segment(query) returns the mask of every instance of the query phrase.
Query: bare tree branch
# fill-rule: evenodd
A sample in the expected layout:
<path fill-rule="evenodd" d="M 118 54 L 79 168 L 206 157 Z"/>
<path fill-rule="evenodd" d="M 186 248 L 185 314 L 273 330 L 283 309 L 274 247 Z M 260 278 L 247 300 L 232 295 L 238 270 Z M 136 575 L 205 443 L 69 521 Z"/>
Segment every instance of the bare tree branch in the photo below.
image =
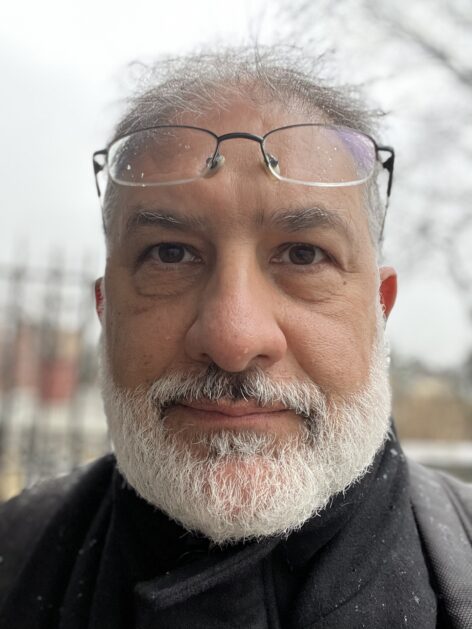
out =
<path fill-rule="evenodd" d="M 450 18 L 455 24 L 458 27 L 463 28 L 468 30 L 472 29 L 472 18 L 470 12 L 468 14 L 457 6 L 457 3 L 454 2 L 447 5 L 447 11 Z"/>
<path fill-rule="evenodd" d="M 433 58 L 446 68 L 464 85 L 468 88 L 472 88 L 472 70 L 466 69 L 459 66 L 446 51 L 439 47 L 425 36 L 424 33 L 412 27 L 403 20 L 397 19 L 386 13 L 380 9 L 378 4 L 364 2 L 363 4 L 366 10 L 376 19 L 385 23 L 397 34 L 407 39 L 420 47 Z"/>

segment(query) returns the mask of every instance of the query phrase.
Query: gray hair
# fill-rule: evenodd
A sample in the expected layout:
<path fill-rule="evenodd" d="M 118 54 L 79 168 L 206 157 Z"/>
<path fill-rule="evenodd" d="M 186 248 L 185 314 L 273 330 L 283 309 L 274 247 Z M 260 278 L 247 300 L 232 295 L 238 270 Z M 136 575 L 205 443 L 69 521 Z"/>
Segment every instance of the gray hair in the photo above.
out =
<path fill-rule="evenodd" d="M 260 105 L 276 102 L 282 104 L 287 111 L 296 110 L 309 116 L 320 112 L 331 123 L 346 126 L 371 135 L 376 135 L 379 111 L 367 108 L 358 91 L 352 86 L 336 86 L 322 78 L 324 70 L 324 59 L 311 57 L 295 47 L 265 47 L 229 48 L 222 50 L 162 59 L 151 65 L 142 67 L 143 71 L 134 94 L 128 99 L 126 112 L 115 128 L 108 145 L 116 138 L 144 127 L 160 124 L 178 123 L 180 114 L 194 114 L 196 125 L 199 118 L 216 109 L 227 110 L 236 96 L 242 95 L 253 103 Z M 379 247 L 386 205 L 381 201 L 377 179 L 378 169 L 366 189 L 365 202 L 372 242 Z M 114 186 L 108 186 L 103 203 L 103 225 L 107 237 L 115 200 Z"/>

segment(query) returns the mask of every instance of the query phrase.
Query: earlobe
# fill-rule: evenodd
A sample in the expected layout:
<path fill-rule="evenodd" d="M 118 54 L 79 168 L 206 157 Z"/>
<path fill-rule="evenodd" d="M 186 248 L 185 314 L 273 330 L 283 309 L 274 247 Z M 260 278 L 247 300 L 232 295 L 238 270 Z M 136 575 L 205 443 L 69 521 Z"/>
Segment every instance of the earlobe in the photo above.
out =
<path fill-rule="evenodd" d="M 380 294 L 380 301 L 383 307 L 385 318 L 387 319 L 395 303 L 397 294 L 397 274 L 393 267 L 382 267 L 379 269 L 380 275 L 380 286 L 379 290 Z"/>
<path fill-rule="evenodd" d="M 94 287 L 95 295 L 95 306 L 96 312 L 101 324 L 103 321 L 105 302 L 104 290 L 103 281 L 104 283 L 103 277 L 96 279 Z"/>

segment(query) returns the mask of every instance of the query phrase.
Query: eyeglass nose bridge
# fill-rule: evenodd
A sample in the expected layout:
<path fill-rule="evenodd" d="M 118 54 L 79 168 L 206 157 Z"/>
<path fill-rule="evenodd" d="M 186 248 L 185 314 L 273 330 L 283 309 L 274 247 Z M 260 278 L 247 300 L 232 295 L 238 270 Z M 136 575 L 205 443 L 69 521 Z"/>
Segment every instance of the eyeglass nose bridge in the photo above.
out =
<path fill-rule="evenodd" d="M 260 146 L 265 166 L 270 169 L 270 167 L 277 168 L 278 163 L 276 159 L 265 152 L 263 143 L 265 137 L 246 132 L 232 132 L 218 136 L 217 137 L 217 144 L 214 154 L 207 160 L 208 174 L 211 176 L 217 172 L 222 167 L 225 162 L 225 157 L 219 153 L 220 145 L 225 141 L 235 139 L 243 139 L 257 142 Z"/>

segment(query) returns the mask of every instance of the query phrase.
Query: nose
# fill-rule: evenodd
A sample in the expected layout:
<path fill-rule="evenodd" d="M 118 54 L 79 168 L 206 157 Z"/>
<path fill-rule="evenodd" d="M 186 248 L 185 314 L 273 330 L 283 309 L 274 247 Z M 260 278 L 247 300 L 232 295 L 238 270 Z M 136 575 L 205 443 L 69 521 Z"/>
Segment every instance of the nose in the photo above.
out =
<path fill-rule="evenodd" d="M 242 372 L 253 366 L 267 367 L 281 360 L 287 351 L 287 344 L 285 335 L 277 320 L 276 304 L 277 300 L 273 293 L 274 289 L 255 269 L 232 264 L 211 279 L 201 297 L 197 315 L 187 332 L 185 342 L 187 355 L 194 361 L 209 363 L 214 363 L 227 372 Z"/>

